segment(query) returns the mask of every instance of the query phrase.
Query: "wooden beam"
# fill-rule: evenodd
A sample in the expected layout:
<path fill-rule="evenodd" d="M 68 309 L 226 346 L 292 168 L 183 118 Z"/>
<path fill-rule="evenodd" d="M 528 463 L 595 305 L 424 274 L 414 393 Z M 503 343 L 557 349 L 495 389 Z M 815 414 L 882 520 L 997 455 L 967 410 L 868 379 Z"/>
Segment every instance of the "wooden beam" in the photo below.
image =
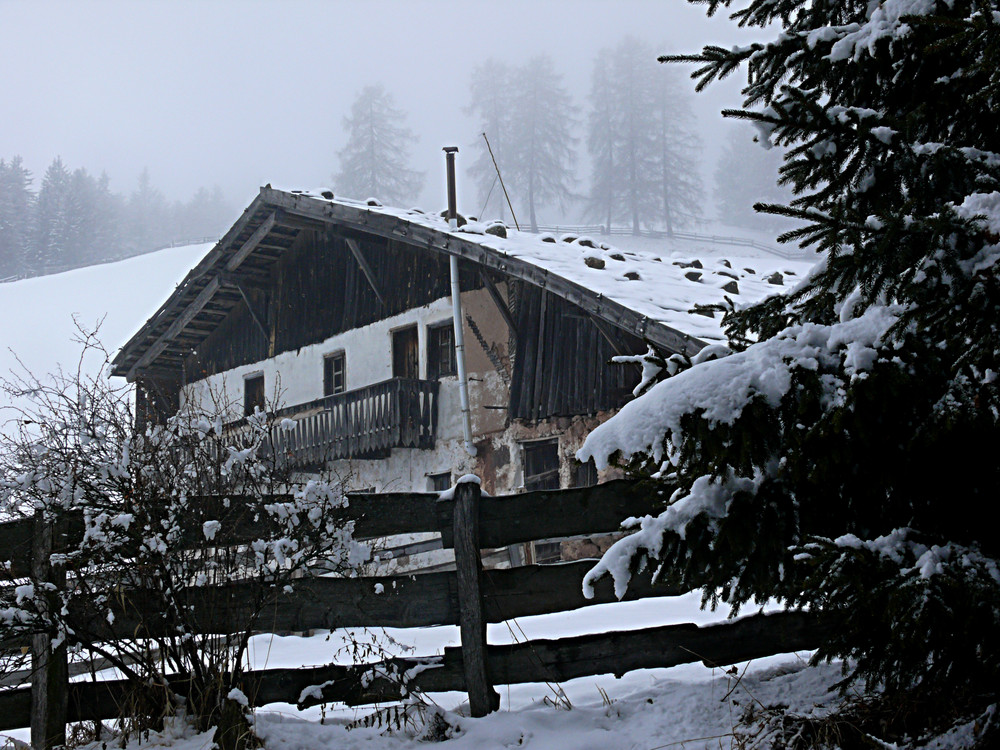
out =
<path fill-rule="evenodd" d="M 609 326 L 606 322 L 597 316 L 591 313 L 589 317 L 601 334 L 610 345 L 617 356 L 624 356 L 628 353 L 623 350 L 619 341 L 615 339 Z"/>
<path fill-rule="evenodd" d="M 506 302 L 505 301 L 494 283 L 485 270 L 480 270 L 480 276 L 485 288 L 501 314 L 511 334 L 517 335 L 516 326 Z"/>
<path fill-rule="evenodd" d="M 170 342 L 208 303 L 220 288 L 221 284 L 218 277 L 213 277 L 196 297 L 173 322 L 168 328 L 147 350 L 128 371 L 127 378 L 130 382 L 135 379 L 136 373 L 154 360 L 166 349 Z"/>
<path fill-rule="evenodd" d="M 470 705 L 470 715 L 475 718 L 485 716 L 499 707 L 499 697 L 489 679 L 487 667 L 486 619 L 482 589 L 482 568 L 479 533 L 479 502 L 481 493 L 478 481 L 460 481 L 455 489 L 454 532 L 457 591 L 464 682 Z"/>
<path fill-rule="evenodd" d="M 272 212 L 240 248 L 226 263 L 225 267 L 227 271 L 234 271 L 257 247 L 268 235 L 274 227 L 277 217 L 277 212 Z"/>
<path fill-rule="evenodd" d="M 367 261 L 357 241 L 348 237 L 345 241 L 352 254 L 356 260 L 374 292 L 380 303 L 385 306 L 385 299 L 380 291 L 375 278 L 374 273 Z"/>
<path fill-rule="evenodd" d="M 51 633 L 44 631 L 31 636 L 31 702 L 30 729 L 31 745 L 34 750 L 51 750 L 65 745 L 68 702 L 67 645 L 64 638 L 55 644 Z M 66 584 L 65 563 L 53 564 L 54 553 L 61 553 L 65 551 L 61 519 L 47 519 L 44 511 L 36 510 L 34 518 L 32 552 L 32 580 L 35 585 L 49 587 L 37 594 L 36 605 L 40 606 L 41 619 L 45 622 L 52 621 L 61 604 L 60 595 Z"/>
<path fill-rule="evenodd" d="M 266 342 L 270 342 L 270 336 L 268 331 L 262 322 L 257 313 L 253 304 L 238 281 L 233 282 L 240 293 L 240 294 L 254 322 L 263 336 Z"/>

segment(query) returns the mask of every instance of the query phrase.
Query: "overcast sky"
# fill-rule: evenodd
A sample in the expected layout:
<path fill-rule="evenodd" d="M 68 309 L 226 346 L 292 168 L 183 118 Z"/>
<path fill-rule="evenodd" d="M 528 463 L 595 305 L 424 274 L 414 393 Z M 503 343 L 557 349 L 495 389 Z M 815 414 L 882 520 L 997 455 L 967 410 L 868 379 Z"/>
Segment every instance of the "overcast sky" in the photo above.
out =
<path fill-rule="evenodd" d="M 466 115 L 470 69 L 491 56 L 514 64 L 542 51 L 550 54 L 580 108 L 585 108 L 593 56 L 627 35 L 642 37 L 664 52 L 698 51 L 703 43 L 742 44 L 750 37 L 724 18 L 706 19 L 702 8 L 679 0 L 556 1 L 552 0 L 431 1 L 264 1 L 180 0 L 40 2 L 0 0 L 0 158 L 21 154 L 38 183 L 52 157 L 60 154 L 69 167 L 109 171 L 113 191 L 130 192 L 142 167 L 149 167 L 154 183 L 173 199 L 187 199 L 198 186 L 219 184 L 234 201 L 245 204 L 265 182 L 290 189 L 329 186 L 345 136 L 341 121 L 363 85 L 382 81 L 408 116 L 408 125 L 420 139 L 414 150 L 414 166 L 428 173 L 421 204 L 430 210 L 444 204 L 442 145 L 459 145 L 459 165 L 472 159 L 471 144 L 478 136 L 474 122 Z M 734 78 L 695 98 L 701 129 L 709 143 L 720 128 L 719 108 L 738 105 L 740 80 Z"/>

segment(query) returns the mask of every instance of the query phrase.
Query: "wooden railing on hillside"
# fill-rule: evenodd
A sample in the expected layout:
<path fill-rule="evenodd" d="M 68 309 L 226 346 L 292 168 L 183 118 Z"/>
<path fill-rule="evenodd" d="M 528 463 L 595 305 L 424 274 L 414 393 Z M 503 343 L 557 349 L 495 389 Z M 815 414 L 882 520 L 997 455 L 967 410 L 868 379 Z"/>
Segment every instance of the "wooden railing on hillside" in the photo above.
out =
<path fill-rule="evenodd" d="M 344 518 L 353 521 L 355 538 L 376 538 L 414 532 L 439 532 L 445 546 L 455 549 L 456 571 L 420 575 L 304 579 L 276 596 L 258 630 L 268 632 L 361 626 L 411 627 L 459 624 L 463 645 L 440 656 L 393 659 L 386 663 L 245 672 L 241 688 L 253 707 L 279 701 L 306 706 L 335 701 L 355 705 L 397 700 L 404 691 L 468 691 L 472 715 L 481 716 L 497 707 L 495 685 L 559 680 L 700 661 L 714 667 L 768 655 L 817 647 L 823 624 L 803 612 L 757 615 L 716 626 L 670 625 L 656 628 L 496 646 L 487 645 L 485 624 L 616 601 L 610 580 L 599 581 L 593 599 L 583 598 L 581 583 L 592 562 L 493 570 L 482 569 L 479 550 L 546 538 L 618 531 L 621 519 L 654 512 L 659 502 L 645 487 L 623 480 L 587 488 L 536 492 L 504 497 L 481 497 L 478 483 L 460 482 L 451 500 L 424 493 L 352 495 Z M 67 684 L 65 665 L 36 663 L 32 679 L 40 693 L 50 679 L 70 698 L 64 714 L 33 715 L 30 687 L 0 691 L 0 731 L 25 726 L 29 720 L 52 724 L 117 717 L 129 684 L 126 680 Z M 75 631 L 99 642 L 163 635 L 162 619 L 143 612 L 143 592 L 131 590 L 113 598 L 111 619 L 106 609 L 71 612 Z M 250 593 L 241 583 L 218 587 L 197 587 L 184 591 L 179 600 L 193 610 L 201 634 L 227 633 L 232 626 L 218 601 L 237 602 Z M 28 519 L 0 524 L 0 559 L 6 559 L 10 578 L 25 580 L 38 556 L 40 524 Z M 244 511 L 224 524 L 211 545 L 234 544 L 260 536 L 259 526 Z M 684 591 L 636 577 L 625 598 L 679 595 Z M 66 517 L 61 524 L 69 545 L 83 536 L 82 514 Z M 7 639 L 0 647 L 9 650 L 22 648 L 24 639 Z M 182 696 L 188 688 L 181 678 L 173 677 L 172 688 Z M 196 535 L 179 543 L 192 547 L 207 544 Z M 229 507 L 235 515 L 241 504 L 232 501 Z"/>
<path fill-rule="evenodd" d="M 433 449 L 437 425 L 438 380 L 394 378 L 388 380 L 302 404 L 283 408 L 275 413 L 275 419 L 260 455 L 264 457 L 275 456 L 279 465 L 297 469 L 321 467 L 326 461 L 342 459 L 384 458 L 394 448 Z M 246 420 L 227 425 L 225 442 L 238 446 L 246 433 Z M 291 419 L 295 424 L 284 423 L 283 418 Z"/>
<path fill-rule="evenodd" d="M 751 238 L 734 236 L 724 236 L 696 232 L 676 231 L 669 233 L 663 230 L 639 229 L 638 236 L 660 239 L 669 238 L 681 240 L 703 242 L 711 244 L 753 248 L 786 259 L 810 259 L 815 257 L 814 252 L 796 247 L 777 247 L 760 242 Z M 625 236 L 636 236 L 636 232 L 631 227 L 611 226 L 610 233 L 605 225 L 538 225 L 539 232 L 558 234 L 570 233 L 575 234 Z"/>

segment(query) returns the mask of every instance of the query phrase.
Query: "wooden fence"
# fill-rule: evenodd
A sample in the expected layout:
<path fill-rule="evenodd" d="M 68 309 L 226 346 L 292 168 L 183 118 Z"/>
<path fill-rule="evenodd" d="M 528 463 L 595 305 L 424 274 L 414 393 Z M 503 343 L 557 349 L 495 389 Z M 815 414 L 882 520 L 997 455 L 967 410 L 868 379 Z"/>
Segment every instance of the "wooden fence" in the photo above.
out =
<path fill-rule="evenodd" d="M 280 701 L 306 706 L 337 701 L 358 705 L 399 699 L 407 691 L 466 691 L 473 716 L 483 716 L 499 705 L 494 685 L 565 680 L 592 674 L 614 673 L 700 661 L 718 667 L 767 655 L 817 647 L 823 633 L 822 623 L 801 612 L 758 615 L 704 628 L 688 624 L 500 646 L 486 645 L 486 623 L 616 601 L 610 579 L 598 582 L 594 599 L 584 599 L 580 585 L 592 561 L 483 571 L 479 550 L 550 538 L 606 533 L 618 530 L 622 519 L 656 511 L 651 493 L 634 483 L 622 480 L 591 487 L 499 497 L 482 497 L 477 482 L 461 482 L 449 500 L 422 493 L 352 495 L 344 516 L 354 521 L 356 538 L 378 538 L 407 533 L 436 532 L 455 553 L 456 571 L 411 575 L 353 578 L 316 578 L 297 581 L 293 591 L 278 596 L 259 629 L 264 632 L 362 626 L 407 627 L 459 624 L 462 647 L 446 649 L 443 656 L 393 659 L 386 663 L 245 672 L 241 688 L 254 707 Z M 68 682 L 65 656 L 54 655 L 47 636 L 35 637 L 32 647 L 34 661 L 31 687 L 0 690 L 0 731 L 29 725 L 47 738 L 68 722 L 117 718 L 128 681 Z M 0 558 L 9 560 L 10 577 L 53 580 L 53 571 L 39 568 L 47 544 L 52 544 L 52 528 L 28 519 L 0 524 Z M 153 613 L 143 613 L 142 592 L 129 592 L 129 606 L 115 605 L 113 623 L 105 611 L 71 611 L 71 620 L 96 640 L 132 639 L 138 631 L 154 637 L 168 631 Z M 190 588 L 181 601 L 193 608 L 202 634 L 227 633 L 232 624 L 218 614 L 229 609 L 218 601 L 239 602 L 248 594 L 247 584 L 236 582 L 225 586 Z M 234 544 L 260 534 L 247 522 L 224 525 L 213 545 Z M 677 595 L 684 592 L 636 577 L 625 598 Z M 82 517 L 70 515 L 55 532 L 71 544 L 83 535 Z M 175 676 L 171 688 L 183 696 L 187 685 Z M 9 650 L 27 645 L 11 638 L 0 646 Z"/>

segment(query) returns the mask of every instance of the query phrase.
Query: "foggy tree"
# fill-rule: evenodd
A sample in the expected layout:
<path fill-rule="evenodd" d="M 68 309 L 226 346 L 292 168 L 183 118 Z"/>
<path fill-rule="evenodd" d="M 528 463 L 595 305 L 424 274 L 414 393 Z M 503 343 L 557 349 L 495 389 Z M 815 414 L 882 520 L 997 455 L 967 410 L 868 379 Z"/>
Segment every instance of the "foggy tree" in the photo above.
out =
<path fill-rule="evenodd" d="M 163 194 L 153 186 L 148 168 L 144 168 L 140 174 L 136 190 L 130 196 L 127 205 L 126 235 L 128 244 L 135 250 L 141 253 L 150 251 L 167 239 L 171 234 L 168 224 L 169 206 Z"/>
<path fill-rule="evenodd" d="M 525 65 L 516 71 L 512 115 L 512 130 L 513 184 L 527 208 L 531 231 L 538 232 L 537 206 L 550 204 L 554 201 L 562 207 L 572 198 L 573 166 L 575 159 L 574 145 L 576 140 L 572 134 L 575 112 L 570 95 L 566 91 L 550 57 L 545 54 L 530 59 Z"/>
<path fill-rule="evenodd" d="M 622 181 L 616 170 L 616 158 L 621 158 L 616 152 L 615 82 L 610 55 L 601 53 L 596 57 L 592 74 L 589 101 L 587 148 L 591 158 L 591 169 L 590 192 L 584 213 L 604 222 L 605 231 L 609 232 L 616 213 Z"/>
<path fill-rule="evenodd" d="M 572 133 L 575 112 L 572 102 L 549 56 L 540 54 L 516 69 L 491 59 L 473 71 L 471 86 L 472 99 L 467 111 L 479 115 L 480 132 L 486 132 L 512 202 L 527 210 L 527 218 L 532 231 L 537 231 L 537 208 L 555 202 L 563 207 L 572 197 L 574 150 L 575 139 Z M 480 136 L 476 141 L 477 157 L 469 171 L 474 176 L 482 202 L 493 191 L 490 205 L 497 206 L 500 217 L 504 215 L 505 200 L 499 187 L 494 185 L 496 173 L 485 143 Z"/>
<path fill-rule="evenodd" d="M 790 227 L 790 221 L 781 216 L 753 211 L 753 203 L 786 203 L 792 199 L 791 189 L 778 184 L 779 170 L 782 163 L 782 151 L 777 148 L 766 148 L 761 144 L 754 142 L 752 130 L 747 126 L 732 127 L 728 133 L 714 173 L 714 193 L 717 217 L 724 223 L 753 229 L 778 229 Z"/>
<path fill-rule="evenodd" d="M 189 201 L 174 203 L 172 225 L 181 228 L 186 238 L 194 238 L 221 235 L 232 221 L 234 210 L 223 194 L 221 188 L 215 186 L 211 191 L 204 187 L 199 188 Z"/>
<path fill-rule="evenodd" d="M 119 194 L 110 191 L 110 176 L 103 171 L 95 183 L 92 206 L 95 216 L 93 245 L 96 260 L 103 260 L 120 255 L 124 252 L 123 244 L 125 208 L 125 198 Z"/>
<path fill-rule="evenodd" d="M 14 156 L 9 163 L 0 158 L 0 278 L 23 273 L 31 239 L 31 214 L 34 198 L 31 188 L 32 174 L 23 166 L 22 157 Z"/>
<path fill-rule="evenodd" d="M 422 173 L 409 168 L 409 147 L 417 138 L 404 126 L 405 114 L 395 106 L 393 97 L 379 84 L 364 87 L 352 106 L 350 116 L 344 118 L 343 127 L 348 133 L 347 145 L 338 152 L 340 171 L 333 177 L 335 192 L 359 199 L 374 197 L 387 204 L 400 205 L 414 200 L 421 190 L 424 177 Z"/>
<path fill-rule="evenodd" d="M 43 177 L 35 205 L 34 232 L 27 264 L 29 270 L 40 271 L 47 267 L 61 267 L 71 261 L 71 244 L 75 229 L 74 222 L 79 217 L 73 206 L 75 201 L 72 191 L 71 176 L 61 158 L 57 156 L 47 169 Z"/>
<path fill-rule="evenodd" d="M 57 157 L 46 172 L 38 197 L 31 192 L 31 174 L 18 156 L 8 160 L 0 159 L 0 278 L 23 274 L 28 275 L 89 265 L 154 250 L 168 242 L 219 236 L 232 220 L 233 209 L 219 188 L 200 188 L 189 201 L 170 204 L 153 185 L 147 169 L 140 175 L 137 188 L 128 200 L 110 189 L 110 178 L 106 172 L 96 179 L 84 167 L 71 171 Z"/>
<path fill-rule="evenodd" d="M 471 102 L 465 112 L 477 117 L 478 129 L 476 138 L 472 145 L 476 152 L 476 157 L 467 171 L 476 184 L 481 219 L 490 207 L 501 220 L 506 220 L 507 206 L 489 150 L 491 148 L 498 164 L 501 165 L 501 174 L 506 174 L 506 167 L 511 164 L 512 144 L 512 125 L 511 110 L 514 87 L 514 74 L 509 65 L 491 58 L 473 69 L 470 85 Z M 489 149 L 482 136 L 483 132 L 489 138 Z"/>
<path fill-rule="evenodd" d="M 689 98 L 672 73 L 658 64 L 653 49 L 642 41 L 629 37 L 614 48 L 601 51 L 592 75 L 591 110 L 588 126 L 588 145 L 593 161 L 590 198 L 587 209 L 589 215 L 606 222 L 610 219 L 629 221 L 635 234 L 645 225 L 663 226 L 670 234 L 676 226 L 688 224 L 698 216 L 702 190 L 698 166 L 700 148 Z"/>

